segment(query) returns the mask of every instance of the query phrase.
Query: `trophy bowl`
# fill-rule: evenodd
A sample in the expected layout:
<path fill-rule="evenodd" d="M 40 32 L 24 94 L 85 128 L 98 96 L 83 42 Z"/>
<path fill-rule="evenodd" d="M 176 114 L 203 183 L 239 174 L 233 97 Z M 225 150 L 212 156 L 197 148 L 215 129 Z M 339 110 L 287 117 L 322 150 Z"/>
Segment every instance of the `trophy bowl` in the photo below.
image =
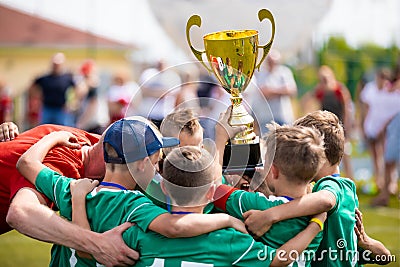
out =
<path fill-rule="evenodd" d="M 254 170 L 258 166 L 262 165 L 260 155 L 259 138 L 254 132 L 254 120 L 242 104 L 242 94 L 250 82 L 256 68 L 258 69 L 271 48 L 275 33 L 275 22 L 273 16 L 269 10 L 263 9 L 258 12 L 260 22 L 267 18 L 271 22 L 272 28 L 272 33 L 269 41 L 265 46 L 260 46 L 258 40 L 258 31 L 254 30 L 229 30 L 206 34 L 203 38 L 204 44 L 204 51 L 198 51 L 192 45 L 190 38 L 190 28 L 195 25 L 201 27 L 201 17 L 197 15 L 190 16 L 186 26 L 186 34 L 188 43 L 194 55 L 211 74 L 212 72 L 221 85 L 230 95 L 231 102 L 233 107 L 231 116 L 228 123 L 232 126 L 246 126 L 246 130 L 235 135 L 226 146 L 224 156 L 224 171 L 229 172 Z M 257 65 L 258 53 L 259 49 L 263 49 L 263 54 L 259 63 Z M 206 62 L 203 61 L 203 55 L 206 59 Z"/>

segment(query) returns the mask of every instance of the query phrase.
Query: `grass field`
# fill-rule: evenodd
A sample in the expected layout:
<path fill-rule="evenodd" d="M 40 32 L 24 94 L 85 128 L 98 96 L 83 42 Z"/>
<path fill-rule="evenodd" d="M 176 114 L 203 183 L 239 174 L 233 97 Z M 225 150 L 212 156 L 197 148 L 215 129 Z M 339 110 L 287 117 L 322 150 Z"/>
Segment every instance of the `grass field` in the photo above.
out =
<path fill-rule="evenodd" d="M 369 206 L 371 196 L 359 194 L 360 203 L 360 207 L 363 213 L 365 227 L 367 232 L 370 236 L 383 242 L 387 247 L 396 257 L 396 262 L 389 265 L 391 267 L 400 266 L 400 204 L 398 199 L 392 197 L 389 207 L 373 208 Z M 40 267 L 48 265 L 50 257 L 50 245 L 24 236 L 15 231 L 0 236 L 0 267 L 14 267 L 18 266 L 35 267 Z"/>

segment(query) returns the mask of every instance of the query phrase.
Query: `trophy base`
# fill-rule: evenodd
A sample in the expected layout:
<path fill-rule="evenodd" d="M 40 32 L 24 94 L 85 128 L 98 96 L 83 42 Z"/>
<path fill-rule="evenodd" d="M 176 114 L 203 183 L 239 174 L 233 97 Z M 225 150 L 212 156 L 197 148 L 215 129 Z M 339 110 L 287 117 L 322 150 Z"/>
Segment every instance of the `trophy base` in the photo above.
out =
<path fill-rule="evenodd" d="M 256 167 L 262 167 L 263 165 L 261 159 L 260 147 L 259 142 L 255 143 L 245 144 L 232 144 L 230 141 L 225 147 L 224 153 L 223 164 L 222 169 L 224 174 L 237 174 L 242 176 L 246 175 L 252 178 L 254 174 Z"/>

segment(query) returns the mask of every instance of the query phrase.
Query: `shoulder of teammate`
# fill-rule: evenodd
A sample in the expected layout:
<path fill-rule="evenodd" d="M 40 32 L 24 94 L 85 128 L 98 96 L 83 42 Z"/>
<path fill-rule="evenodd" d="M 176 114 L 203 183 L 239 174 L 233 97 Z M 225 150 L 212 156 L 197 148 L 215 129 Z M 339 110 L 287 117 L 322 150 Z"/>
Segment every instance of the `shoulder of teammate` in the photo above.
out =
<path fill-rule="evenodd" d="M 148 198 L 142 193 L 136 190 L 132 190 L 128 191 L 123 191 L 126 195 L 123 203 L 124 207 L 127 211 L 127 215 L 124 221 L 135 223 L 138 225 L 141 230 L 146 231 L 153 220 L 159 216 L 163 214 L 168 213 L 166 210 L 161 208 L 156 205 Z"/>
<path fill-rule="evenodd" d="M 334 212 L 338 207 L 340 203 L 348 191 L 354 192 L 356 191 L 354 182 L 347 178 L 328 176 L 317 181 L 313 188 L 313 192 L 317 192 L 322 190 L 326 190 L 333 194 L 335 196 L 336 200 L 335 206 L 332 208 L 330 212 Z"/>
<path fill-rule="evenodd" d="M 69 184 L 74 179 L 63 176 L 47 167 L 44 167 L 39 173 L 36 180 L 36 188 L 53 202 L 55 203 L 57 207 L 60 207 L 59 199 L 64 199 L 67 194 L 70 194 Z"/>

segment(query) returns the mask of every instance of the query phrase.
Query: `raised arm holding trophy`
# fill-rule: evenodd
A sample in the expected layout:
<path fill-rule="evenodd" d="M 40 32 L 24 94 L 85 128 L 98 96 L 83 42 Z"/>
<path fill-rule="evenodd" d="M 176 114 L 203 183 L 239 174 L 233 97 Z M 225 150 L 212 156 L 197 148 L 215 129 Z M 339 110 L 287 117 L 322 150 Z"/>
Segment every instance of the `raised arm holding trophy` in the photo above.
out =
<path fill-rule="evenodd" d="M 272 33 L 269 42 L 263 46 L 258 45 L 258 32 L 255 30 L 228 30 L 208 34 L 203 37 L 204 43 L 205 51 L 198 51 L 192 46 L 189 34 L 190 28 L 194 25 L 201 27 L 201 19 L 199 15 L 194 15 L 189 18 L 186 28 L 186 34 L 188 43 L 194 55 L 206 68 L 210 72 L 214 74 L 224 89 L 231 95 L 232 113 L 229 123 L 232 126 L 246 126 L 246 130 L 238 134 L 228 142 L 225 148 L 223 164 L 223 169 L 225 173 L 254 173 L 255 168 L 262 165 L 260 151 L 259 137 L 254 132 L 254 121 L 253 116 L 249 115 L 242 103 L 242 94 L 251 80 L 255 69 L 259 69 L 260 65 L 267 55 L 272 45 L 275 32 L 275 22 L 273 16 L 269 10 L 261 9 L 258 14 L 260 22 L 267 18 L 271 22 L 272 28 Z M 259 63 L 257 65 L 258 53 L 259 48 L 263 50 L 263 54 Z M 203 60 L 203 53 L 207 57 L 208 65 Z"/>

